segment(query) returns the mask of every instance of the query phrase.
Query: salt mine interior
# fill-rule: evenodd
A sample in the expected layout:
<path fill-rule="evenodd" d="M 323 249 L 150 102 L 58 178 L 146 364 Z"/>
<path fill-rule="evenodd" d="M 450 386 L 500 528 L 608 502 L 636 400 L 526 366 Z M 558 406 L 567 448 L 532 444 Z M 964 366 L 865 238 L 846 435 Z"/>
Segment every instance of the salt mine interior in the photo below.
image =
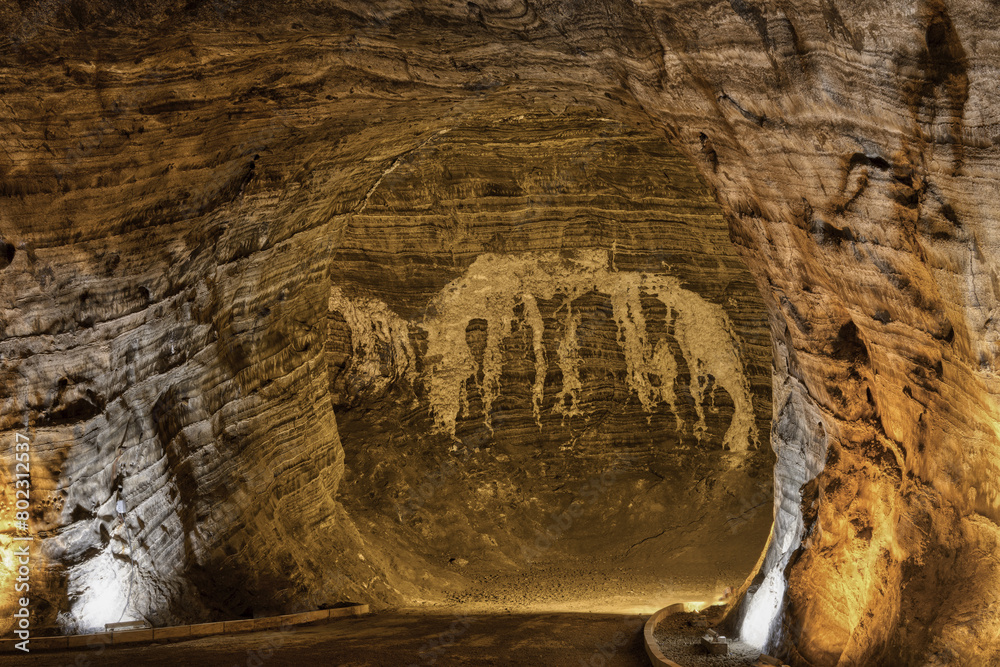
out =
<path fill-rule="evenodd" d="M 0 0 L 0 664 L 217 665 L 722 665 L 1000 665 L 1000 12 L 987 0 L 388 0 L 374 3 L 351 0 Z M 728 663 L 672 651 L 672 622 L 728 636 Z M 325 612 L 326 624 L 278 628 L 276 617 Z"/>

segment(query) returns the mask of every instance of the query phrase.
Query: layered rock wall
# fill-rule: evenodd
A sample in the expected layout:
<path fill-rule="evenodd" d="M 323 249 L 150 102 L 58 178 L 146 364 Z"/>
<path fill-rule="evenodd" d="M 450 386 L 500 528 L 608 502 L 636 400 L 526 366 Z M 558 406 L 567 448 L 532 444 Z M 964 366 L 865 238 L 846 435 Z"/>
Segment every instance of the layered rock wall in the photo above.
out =
<path fill-rule="evenodd" d="M 294 269 L 277 258 L 385 252 L 350 242 L 351 224 L 379 202 L 379 185 L 466 115 L 502 99 L 564 112 L 581 103 L 600 116 L 645 129 L 662 128 L 711 183 L 767 306 L 774 349 L 775 528 L 764 567 L 746 599 L 755 634 L 796 664 L 986 664 L 997 659 L 997 407 L 996 256 L 997 18 L 987 3 L 962 0 L 885 3 L 733 0 L 728 2 L 468 3 L 301 6 L 73 4 L 72 11 L 4 5 L 3 19 L 14 37 L 5 61 L 4 257 L 5 336 L 34 353 L 5 351 L 5 359 L 20 357 L 3 413 L 8 430 L 33 414 L 68 412 L 92 419 L 131 405 L 78 368 L 103 368 L 109 380 L 127 368 L 110 342 L 82 347 L 55 370 L 37 370 L 54 348 L 83 339 L 72 327 L 102 330 L 100 341 L 116 340 L 108 318 L 145 320 L 147 301 L 188 300 L 192 316 L 146 338 L 161 342 L 134 352 L 140 373 L 168 372 L 184 353 L 198 364 L 196 345 L 169 353 L 169 329 L 217 339 L 233 378 L 222 384 L 212 372 L 202 394 L 218 384 L 219 401 L 171 409 L 185 416 L 158 446 L 149 419 L 136 416 L 152 459 L 225 405 L 253 423 L 254 390 L 290 395 L 278 380 L 317 351 L 315 316 L 331 302 L 324 280 L 305 280 L 308 271 L 328 271 L 331 263 L 317 259 Z M 109 302 L 107 283 L 89 285 L 86 299 L 68 285 L 76 265 L 92 276 L 116 261 L 137 272 L 115 289 L 133 296 Z M 317 442 L 335 443 L 331 419 L 308 445 L 282 447 L 288 481 Z M 95 239 L 130 234 L 146 260 L 98 255 Z M 272 252 L 276 259 L 247 276 L 258 289 L 239 291 L 236 278 L 253 253 Z M 90 450 L 109 452 L 121 439 L 127 418 L 91 437 Z M 528 364 L 521 379 L 525 426 L 532 426 L 535 364 Z M 149 242 L 192 210 L 206 217 L 196 228 Z M 266 361 L 254 355 L 277 331 L 294 345 Z M 467 346 L 490 349 L 490 322 L 477 318 Z M 236 195 L 242 223 L 225 225 L 215 209 Z M 399 276 L 399 286 L 432 293 L 422 272 Z M 212 261 L 187 258 L 217 242 Z M 280 212 L 286 224 L 272 228 L 262 211 Z M 166 385 L 138 391 L 153 405 Z M 50 447 L 54 459 L 67 449 L 61 432 Z M 78 210 L 92 211 L 86 224 L 73 225 Z M 102 20 L 118 27 L 114 34 L 95 31 Z M 53 247 L 72 249 L 54 264 Z M 332 490 L 339 462 L 328 462 Z M 223 183 L 200 192 L 189 183 Z M 167 404 L 184 406 L 185 389 Z M 161 308 L 161 319 L 186 311 Z M 375 326 L 402 326 L 387 316 Z M 111 466 L 108 452 L 92 464 Z M 385 353 L 406 356 L 405 344 Z"/>
<path fill-rule="evenodd" d="M 470 574 L 488 567 L 503 572 L 560 559 L 581 559 L 574 569 L 610 566 L 695 578 L 692 568 L 713 583 L 733 577 L 739 552 L 767 519 L 763 510 L 768 452 L 759 445 L 768 427 L 769 359 L 762 307 L 728 240 L 723 219 L 689 164 L 657 135 L 641 132 L 578 102 L 556 112 L 499 92 L 387 171 L 363 212 L 352 218 L 333 262 L 330 357 L 333 398 L 347 458 L 346 482 L 376 500 L 350 504 L 373 534 L 397 533 L 428 552 L 446 552 Z M 591 483 L 602 489 L 600 502 L 585 497 Z M 663 560 L 689 553 L 675 568 Z M 413 461 L 434 461 L 423 471 Z"/>
<path fill-rule="evenodd" d="M 280 17 L 269 27 L 251 28 L 240 15 L 175 17 L 130 29 L 127 15 L 108 20 L 124 31 L 17 32 L 5 56 L 6 134 L 1 230 L 8 263 L 3 269 L 3 428 L 9 437 L 26 423 L 33 439 L 34 528 L 43 537 L 37 553 L 37 625 L 80 631 L 138 615 L 156 624 L 273 612 L 356 598 L 379 604 L 434 599 L 469 586 L 455 562 L 478 572 L 523 570 L 538 561 L 577 557 L 607 568 L 654 567 L 672 557 L 699 564 L 702 579 L 737 578 L 766 530 L 771 456 L 759 435 L 768 431 L 768 349 L 762 305 L 727 239 L 724 218 L 692 166 L 654 131 L 639 127 L 585 63 L 551 78 L 558 38 L 537 52 L 507 53 L 445 30 L 435 47 L 424 19 L 358 16 L 332 9 L 330 15 Z M 736 541 L 711 558 L 698 557 L 721 537 Z"/>
<path fill-rule="evenodd" d="M 978 3 L 804 4 L 796 6 L 733 2 L 725 36 L 711 12 L 672 13 L 659 31 L 669 85 L 661 92 L 649 78 L 633 86 L 639 98 L 675 114 L 678 98 L 716 119 L 709 130 L 689 113 L 674 116 L 678 135 L 691 155 L 704 155 L 703 166 L 732 217 L 734 234 L 769 303 L 775 347 L 775 420 L 771 438 L 778 456 L 776 525 L 761 590 L 781 611 L 770 637 L 789 658 L 811 664 L 991 662 L 997 659 L 994 582 L 998 572 L 988 553 L 997 540 L 997 384 L 991 313 L 997 300 L 992 273 L 996 231 L 990 202 L 995 186 L 995 19 Z M 737 46 L 742 66 L 735 69 L 717 57 L 722 39 Z M 699 96 L 679 94 L 677 88 L 693 79 L 707 84 Z"/>

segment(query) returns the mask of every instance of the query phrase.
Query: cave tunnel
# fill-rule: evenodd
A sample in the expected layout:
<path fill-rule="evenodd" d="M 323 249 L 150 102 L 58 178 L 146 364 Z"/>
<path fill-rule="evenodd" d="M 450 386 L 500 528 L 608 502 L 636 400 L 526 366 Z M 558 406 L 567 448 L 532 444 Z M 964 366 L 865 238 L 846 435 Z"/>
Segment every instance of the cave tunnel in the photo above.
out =
<path fill-rule="evenodd" d="M 996 182 L 998 18 L 973 0 L 903 3 L 626 0 L 389 3 L 99 0 L 0 2 L 0 450 L 0 662 L 39 664 L 288 664 L 707 665 L 1000 665 L 1000 533 Z"/>

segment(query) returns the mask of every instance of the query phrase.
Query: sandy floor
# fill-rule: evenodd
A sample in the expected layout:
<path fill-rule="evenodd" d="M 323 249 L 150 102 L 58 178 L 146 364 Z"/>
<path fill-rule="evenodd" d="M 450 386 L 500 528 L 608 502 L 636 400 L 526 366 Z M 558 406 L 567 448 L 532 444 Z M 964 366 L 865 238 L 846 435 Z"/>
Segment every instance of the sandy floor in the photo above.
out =
<path fill-rule="evenodd" d="M 506 574 L 491 572 L 466 572 L 470 584 L 468 588 L 436 603 L 427 603 L 428 608 L 456 609 L 471 613 L 574 612 L 632 614 L 650 614 L 670 604 L 681 601 L 716 601 L 726 586 L 735 586 L 742 582 L 745 573 L 733 571 L 709 573 L 691 568 L 673 567 L 665 570 L 633 564 L 618 564 L 606 560 L 565 558 L 559 561 L 539 562 L 521 572 Z"/>

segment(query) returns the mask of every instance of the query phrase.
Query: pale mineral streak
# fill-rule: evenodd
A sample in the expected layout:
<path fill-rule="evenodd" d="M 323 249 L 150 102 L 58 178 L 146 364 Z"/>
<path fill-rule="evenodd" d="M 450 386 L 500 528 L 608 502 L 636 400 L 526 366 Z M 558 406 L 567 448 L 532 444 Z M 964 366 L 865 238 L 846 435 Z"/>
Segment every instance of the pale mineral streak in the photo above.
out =
<path fill-rule="evenodd" d="M 328 304 L 329 309 L 343 317 L 350 332 L 351 350 L 349 380 L 350 389 L 353 394 L 369 393 L 382 394 L 391 385 L 401 380 L 413 383 L 416 377 L 415 364 L 415 355 L 409 336 L 409 325 L 387 307 L 385 303 L 369 297 L 348 298 L 340 287 L 332 287 Z"/>
<path fill-rule="evenodd" d="M 552 252 L 505 255 L 481 254 L 462 277 L 452 282 L 430 303 L 433 314 L 419 325 L 427 331 L 427 367 L 424 374 L 437 427 L 454 436 L 467 379 L 480 371 L 473 360 L 464 334 L 471 319 L 486 320 L 488 332 L 479 385 L 484 407 L 484 418 L 489 426 L 490 408 L 499 395 L 503 340 L 510 335 L 515 306 L 540 299 L 561 299 L 565 310 L 557 361 L 564 379 L 554 410 L 574 415 L 580 385 L 577 333 L 579 318 L 573 314 L 573 301 L 587 293 L 603 294 L 610 300 L 627 369 L 627 387 L 636 395 L 644 409 L 650 410 L 658 403 L 667 403 L 680 423 L 673 384 L 677 381 L 677 364 L 664 338 L 654 345 L 648 337 L 640 294 L 656 297 L 667 309 L 673 321 L 671 331 L 690 370 L 689 389 L 699 421 L 691 426 L 699 440 L 705 428 L 704 404 L 711 400 L 704 388 L 722 386 L 735 402 L 735 413 L 720 445 L 739 452 L 758 441 L 750 391 L 729 320 L 722 308 L 681 287 L 679 280 L 671 276 L 612 270 L 608 251 L 581 251 L 564 257 Z M 537 406 L 542 403 L 546 360 L 536 356 L 532 403 L 540 426 Z M 538 349 L 542 323 L 535 307 L 525 319 Z"/>

